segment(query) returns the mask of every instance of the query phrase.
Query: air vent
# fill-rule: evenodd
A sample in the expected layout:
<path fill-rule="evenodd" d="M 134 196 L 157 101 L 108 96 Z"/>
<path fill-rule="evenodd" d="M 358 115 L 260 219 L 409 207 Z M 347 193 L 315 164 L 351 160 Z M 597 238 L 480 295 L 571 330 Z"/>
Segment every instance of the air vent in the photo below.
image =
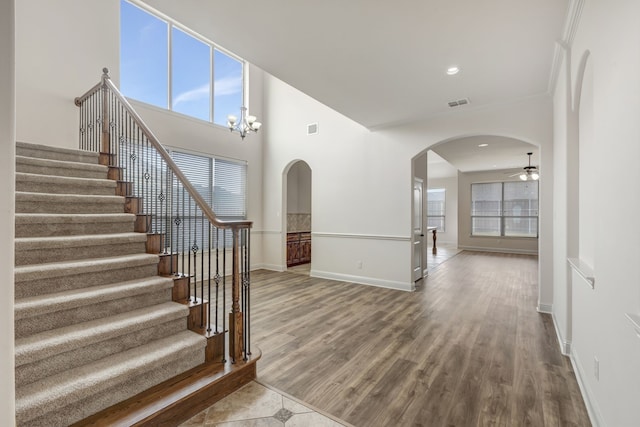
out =
<path fill-rule="evenodd" d="M 313 135 L 318 134 L 318 123 L 307 124 L 307 135 Z"/>
<path fill-rule="evenodd" d="M 469 99 L 468 98 L 464 98 L 459 100 L 453 101 L 448 102 L 449 107 L 451 107 L 451 108 L 460 106 L 465 105 L 470 103 Z"/>

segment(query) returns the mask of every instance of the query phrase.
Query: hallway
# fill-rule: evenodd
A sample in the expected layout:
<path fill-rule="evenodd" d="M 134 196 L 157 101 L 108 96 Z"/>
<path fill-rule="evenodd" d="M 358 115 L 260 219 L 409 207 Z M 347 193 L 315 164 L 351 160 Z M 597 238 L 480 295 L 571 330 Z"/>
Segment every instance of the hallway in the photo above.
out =
<path fill-rule="evenodd" d="M 258 365 L 258 379 L 356 426 L 524 425 L 543 426 L 589 426 L 590 422 L 569 360 L 561 355 L 550 316 L 537 313 L 537 258 L 533 256 L 470 252 L 462 252 L 433 269 L 422 285 L 413 293 L 311 278 L 297 274 L 260 271 L 252 273 L 252 342 L 262 349 L 263 356 Z"/>

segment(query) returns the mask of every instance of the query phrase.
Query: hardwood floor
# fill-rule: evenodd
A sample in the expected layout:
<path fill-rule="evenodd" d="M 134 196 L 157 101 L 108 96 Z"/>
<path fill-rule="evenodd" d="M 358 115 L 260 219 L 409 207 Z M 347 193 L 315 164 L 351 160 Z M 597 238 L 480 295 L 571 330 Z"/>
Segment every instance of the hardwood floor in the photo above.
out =
<path fill-rule="evenodd" d="M 389 426 L 590 426 L 589 420 L 569 360 L 560 354 L 550 316 L 537 313 L 537 258 L 532 256 L 463 252 L 436 267 L 417 291 L 412 293 L 312 278 L 296 274 L 261 271 L 252 273 L 252 343 L 261 348 L 263 355 L 258 366 L 258 379 L 358 427 Z"/>

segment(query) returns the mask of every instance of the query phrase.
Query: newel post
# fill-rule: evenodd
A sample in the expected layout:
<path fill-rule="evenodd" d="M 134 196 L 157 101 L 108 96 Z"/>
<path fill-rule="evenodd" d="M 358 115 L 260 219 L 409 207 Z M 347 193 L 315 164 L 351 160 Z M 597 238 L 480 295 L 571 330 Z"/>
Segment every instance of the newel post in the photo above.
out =
<path fill-rule="evenodd" d="M 232 231 L 232 307 L 229 316 L 229 350 L 232 361 L 242 360 L 243 348 L 243 314 L 240 308 L 240 288 L 242 284 L 242 280 L 240 271 L 241 261 L 240 238 L 240 228 L 233 226 Z"/>
<path fill-rule="evenodd" d="M 106 84 L 106 80 L 110 79 L 108 73 L 109 71 L 107 67 L 103 68 L 102 83 L 101 91 L 102 101 L 102 127 L 101 150 L 102 153 L 112 154 L 111 150 L 109 126 L 110 121 L 109 112 L 109 102 L 108 98 L 109 94 L 107 85 Z"/>

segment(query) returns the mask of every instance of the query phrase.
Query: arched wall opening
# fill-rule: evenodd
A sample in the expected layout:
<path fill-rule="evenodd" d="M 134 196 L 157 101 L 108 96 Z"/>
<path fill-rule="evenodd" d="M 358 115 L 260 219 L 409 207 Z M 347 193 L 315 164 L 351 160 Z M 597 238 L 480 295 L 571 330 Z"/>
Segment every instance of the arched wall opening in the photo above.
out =
<path fill-rule="evenodd" d="M 308 163 L 300 159 L 290 162 L 283 171 L 283 220 L 282 229 L 286 231 L 283 235 L 282 249 L 287 268 L 299 267 L 297 269 L 306 271 L 310 270 L 311 258 L 312 205 L 312 171 Z"/>
<path fill-rule="evenodd" d="M 428 189 L 433 187 L 432 182 L 439 183 L 444 182 L 433 178 L 427 161 L 428 153 L 446 154 L 439 156 L 447 160 L 447 150 L 443 149 L 449 144 L 451 148 L 462 141 L 466 143 L 467 149 L 460 154 L 462 167 L 454 166 L 458 171 L 455 181 L 457 185 L 456 194 L 445 194 L 449 199 L 454 195 L 457 199 L 457 231 L 455 244 L 461 249 L 532 254 L 539 255 L 539 249 L 547 240 L 551 245 L 551 234 L 541 230 L 543 219 L 549 219 L 549 224 L 553 215 L 551 203 L 543 203 L 545 187 L 541 184 L 545 176 L 545 171 L 541 144 L 519 137 L 500 135 L 460 135 L 447 138 L 425 148 L 412 158 L 412 177 L 425 177 L 425 192 L 424 211 L 427 212 L 428 196 Z M 487 237 L 471 236 L 471 183 L 479 183 L 520 181 L 517 175 L 528 165 L 528 152 L 533 152 L 532 164 L 540 168 L 539 202 L 537 224 L 538 238 L 525 237 L 519 238 L 500 236 Z M 492 162 L 489 156 L 484 167 L 472 168 L 473 161 L 480 162 L 483 150 L 490 151 L 492 140 L 499 141 L 506 147 L 512 143 L 511 151 L 512 161 L 505 163 L 506 158 L 498 162 Z M 539 278 L 539 305 L 543 305 L 541 311 L 549 311 L 546 307 L 550 307 L 550 298 L 544 297 L 545 303 L 541 304 L 542 294 L 552 294 L 552 282 L 548 281 L 544 285 Z M 539 259 L 539 277 L 542 277 L 541 264 Z M 429 256 L 425 248 L 425 260 Z M 500 144 L 496 144 L 495 150 L 499 149 Z M 474 161 L 473 156 L 479 156 Z"/>

